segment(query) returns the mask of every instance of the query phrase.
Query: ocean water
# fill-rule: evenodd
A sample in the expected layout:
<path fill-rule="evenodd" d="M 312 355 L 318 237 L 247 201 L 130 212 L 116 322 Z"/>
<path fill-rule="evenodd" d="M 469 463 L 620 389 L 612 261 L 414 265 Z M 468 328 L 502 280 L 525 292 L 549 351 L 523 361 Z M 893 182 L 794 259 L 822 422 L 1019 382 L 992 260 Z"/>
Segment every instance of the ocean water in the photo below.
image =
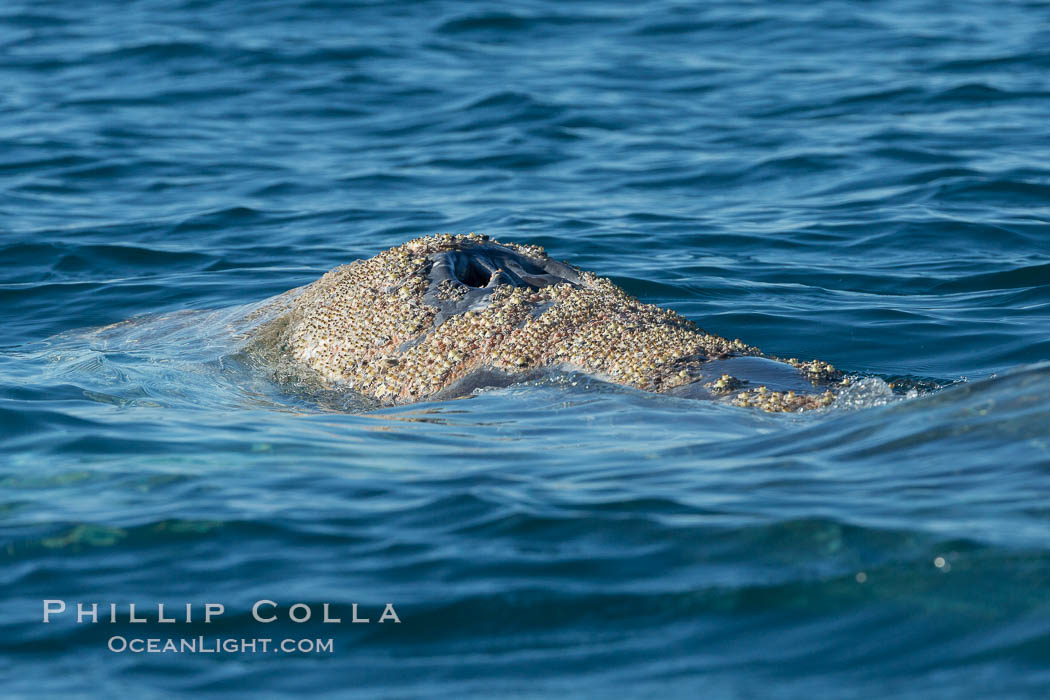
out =
<path fill-rule="evenodd" d="M 0 10 L 0 689 L 14 697 L 684 698 L 1042 698 L 1050 691 L 1050 4 L 1035 1 L 739 2 L 519 2 L 515 3 L 153 0 L 95 3 L 6 1 Z M 713 331 L 785 357 L 821 358 L 863 379 L 829 410 L 787 416 L 643 393 L 571 375 L 484 392 L 464 399 L 361 412 L 339 397 L 298 394 L 246 358 L 227 321 L 259 301 L 419 235 L 447 230 L 539 245 Z M 112 638 L 332 639 L 331 651 L 143 654 L 111 650 Z M 100 603 L 100 622 L 76 624 L 75 603 Z M 253 603 L 276 602 L 277 622 L 256 621 Z M 43 600 L 65 600 L 69 610 L 42 623 Z M 293 603 L 310 606 L 310 622 L 289 621 Z M 175 624 L 157 621 L 158 603 L 180 614 Z M 201 619 L 207 602 L 226 606 L 210 624 Z M 401 621 L 377 622 L 387 602 Z M 325 602 L 342 624 L 320 622 Z M 128 602 L 150 621 L 131 623 Z M 350 623 L 354 603 L 370 624 Z"/>

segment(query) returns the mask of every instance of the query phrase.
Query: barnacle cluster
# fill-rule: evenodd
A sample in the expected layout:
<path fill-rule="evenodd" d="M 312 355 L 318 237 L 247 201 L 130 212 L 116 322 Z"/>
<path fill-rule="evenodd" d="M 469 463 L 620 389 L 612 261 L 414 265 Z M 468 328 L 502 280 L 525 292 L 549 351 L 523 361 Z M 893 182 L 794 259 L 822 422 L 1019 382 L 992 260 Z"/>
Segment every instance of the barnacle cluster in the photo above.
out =
<path fill-rule="evenodd" d="M 813 360 L 809 362 L 803 362 L 795 358 L 784 359 L 778 358 L 780 361 L 793 366 L 800 371 L 801 374 L 812 381 L 819 382 L 831 382 L 842 378 L 842 373 L 829 363 L 823 362 L 819 360 Z"/>
<path fill-rule="evenodd" d="M 770 391 L 765 385 L 754 389 L 749 389 L 738 393 L 732 398 L 732 403 L 737 406 L 758 408 L 770 412 L 795 412 L 829 406 L 836 396 L 830 389 L 818 394 L 798 394 L 793 391 L 782 392 L 776 391 Z"/>
<path fill-rule="evenodd" d="M 699 380 L 705 361 L 735 356 L 761 356 L 759 349 L 706 332 L 673 311 L 640 302 L 607 279 L 554 260 L 540 247 L 496 242 L 486 236 L 441 234 L 413 240 L 368 259 L 333 269 L 301 292 L 275 327 L 282 353 L 315 371 L 324 381 L 340 384 L 385 403 L 407 403 L 432 397 L 481 369 L 515 378 L 546 368 L 575 370 L 639 389 L 662 392 Z M 738 392 L 733 402 L 773 410 L 795 410 L 821 404 L 825 399 L 804 394 L 757 400 L 757 389 Z M 842 376 L 833 367 L 819 362 L 805 363 L 789 360 L 805 377 L 822 382 Z M 731 395 L 744 384 L 728 375 L 706 385 L 716 395 Z"/>
<path fill-rule="evenodd" d="M 728 374 L 723 374 L 720 378 L 705 385 L 711 392 L 717 395 L 724 395 L 729 394 L 748 383 L 746 380 L 742 380 Z"/>

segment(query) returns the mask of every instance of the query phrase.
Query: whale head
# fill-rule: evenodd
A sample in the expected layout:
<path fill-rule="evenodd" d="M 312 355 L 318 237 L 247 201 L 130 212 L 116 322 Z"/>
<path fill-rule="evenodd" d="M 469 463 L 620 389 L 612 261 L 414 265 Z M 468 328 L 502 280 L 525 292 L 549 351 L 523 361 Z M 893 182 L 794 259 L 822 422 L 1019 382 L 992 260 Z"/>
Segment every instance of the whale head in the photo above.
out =
<path fill-rule="evenodd" d="M 345 387 L 384 403 L 402 403 L 461 395 L 478 386 L 507 384 L 553 370 L 579 371 L 606 381 L 655 392 L 673 392 L 696 397 L 716 397 L 740 389 L 748 380 L 725 381 L 721 369 L 730 358 L 761 357 L 759 349 L 706 332 L 673 311 L 643 303 L 607 279 L 549 257 L 541 247 L 494 241 L 485 236 L 443 234 L 416 239 L 372 257 L 336 268 L 302 290 L 273 328 L 281 353 L 330 384 Z M 791 376 L 806 379 L 835 372 L 830 366 L 809 370 L 795 360 Z M 784 410 L 805 407 L 794 391 Z M 766 376 L 778 376 L 763 365 Z"/>

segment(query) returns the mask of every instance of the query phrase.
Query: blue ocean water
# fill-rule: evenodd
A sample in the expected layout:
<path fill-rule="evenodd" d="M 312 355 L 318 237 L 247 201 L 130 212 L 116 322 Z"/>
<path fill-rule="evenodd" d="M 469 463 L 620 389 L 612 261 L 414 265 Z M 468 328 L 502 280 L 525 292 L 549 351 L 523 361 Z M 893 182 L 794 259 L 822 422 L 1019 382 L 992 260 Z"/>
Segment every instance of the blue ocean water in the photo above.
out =
<path fill-rule="evenodd" d="M 0 681 L 5 697 L 459 697 L 864 698 L 1047 697 L 1050 676 L 1050 4 L 1032 1 L 742 2 L 519 2 L 515 3 L 153 0 L 91 3 L 7 1 L 0 6 Z M 552 255 L 609 277 L 641 299 L 675 309 L 708 330 L 786 357 L 820 358 L 866 379 L 827 411 L 782 416 L 638 392 L 576 377 L 557 377 L 448 401 L 355 413 L 338 400 L 292 393 L 246 359 L 226 322 L 246 306 L 315 279 L 331 267 L 435 231 L 474 232 L 546 247 Z M 332 638 L 325 653 L 139 653 L 110 651 L 111 637 Z M 193 622 L 158 623 L 156 604 L 194 605 Z M 250 615 L 256 600 L 277 602 L 280 620 L 262 625 Z M 76 624 L 73 605 L 100 602 L 100 623 Z M 43 625 L 42 600 L 66 600 L 70 611 Z M 311 622 L 288 621 L 293 602 L 311 606 Z M 215 622 L 201 621 L 205 602 L 226 605 Z M 385 603 L 394 603 L 401 623 L 377 623 Z M 130 623 L 128 602 L 148 611 L 150 623 Z M 344 624 L 319 623 L 325 602 Z M 118 623 L 106 622 L 109 602 L 122 606 Z M 354 602 L 371 624 L 349 623 Z"/>

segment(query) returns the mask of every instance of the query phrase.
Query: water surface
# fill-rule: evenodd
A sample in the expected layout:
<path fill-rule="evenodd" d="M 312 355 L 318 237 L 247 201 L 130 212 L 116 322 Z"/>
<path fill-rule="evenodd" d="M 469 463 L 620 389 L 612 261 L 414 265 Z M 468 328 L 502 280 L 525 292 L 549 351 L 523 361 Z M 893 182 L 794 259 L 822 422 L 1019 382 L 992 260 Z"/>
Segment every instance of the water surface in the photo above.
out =
<path fill-rule="evenodd" d="M 335 697 L 1044 697 L 1050 682 L 1050 153 L 1050 9 L 1042 2 L 549 2 L 501 4 L 158 0 L 130 3 L 14 2 L 0 8 L 0 533 L 0 683 L 10 697 L 330 696 Z M 609 277 L 643 300 L 673 308 L 711 331 L 786 357 L 819 358 L 868 379 L 826 412 L 779 415 L 637 392 L 570 375 L 482 393 L 466 399 L 360 412 L 344 399 L 283 388 L 244 356 L 226 324 L 247 306 L 412 237 L 439 231 L 470 232 L 546 247 L 552 255 Z M 79 625 L 69 616 L 42 625 L 41 599 L 93 602 L 224 602 L 228 611 L 215 623 Z M 115 654 L 105 648 L 110 636 L 333 637 L 332 654 Z M 402 624 L 257 624 L 249 612 L 258 599 L 374 612 L 393 601 Z"/>

